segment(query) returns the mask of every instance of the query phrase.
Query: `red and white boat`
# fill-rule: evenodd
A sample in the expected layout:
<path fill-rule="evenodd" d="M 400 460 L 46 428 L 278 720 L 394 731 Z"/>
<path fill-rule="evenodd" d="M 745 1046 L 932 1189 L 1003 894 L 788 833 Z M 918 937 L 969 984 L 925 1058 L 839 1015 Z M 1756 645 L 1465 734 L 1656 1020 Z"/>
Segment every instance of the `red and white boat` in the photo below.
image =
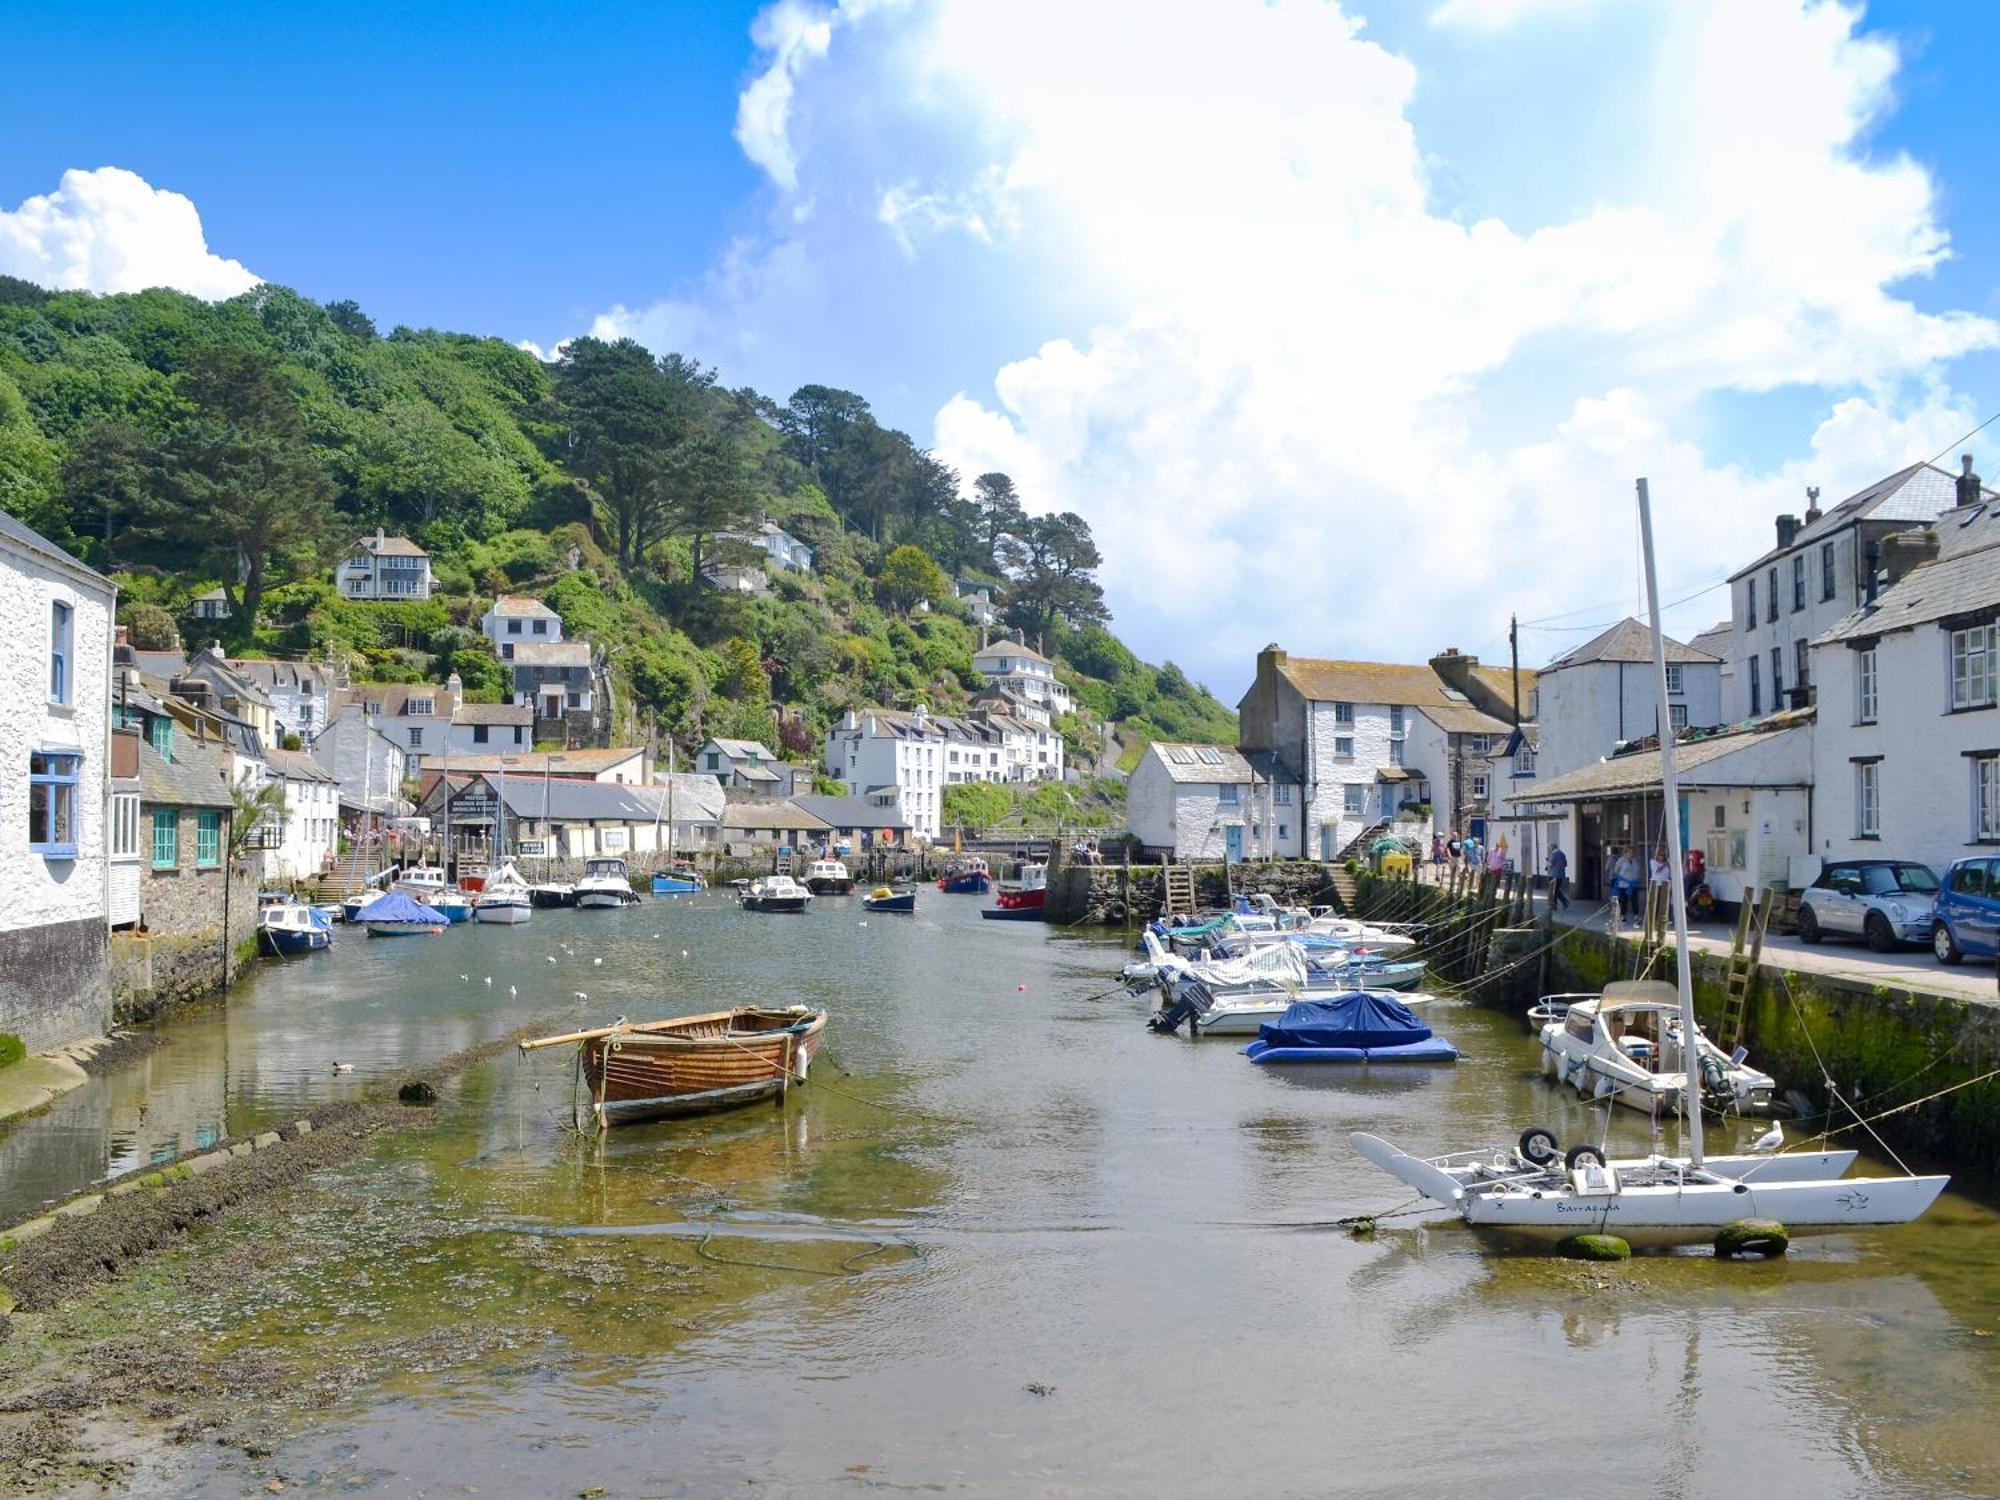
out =
<path fill-rule="evenodd" d="M 994 905 L 981 911 L 982 918 L 992 920 L 1043 921 L 1047 882 L 1047 866 L 1043 863 L 1026 863 L 1021 866 L 1018 880 L 998 885 Z"/>

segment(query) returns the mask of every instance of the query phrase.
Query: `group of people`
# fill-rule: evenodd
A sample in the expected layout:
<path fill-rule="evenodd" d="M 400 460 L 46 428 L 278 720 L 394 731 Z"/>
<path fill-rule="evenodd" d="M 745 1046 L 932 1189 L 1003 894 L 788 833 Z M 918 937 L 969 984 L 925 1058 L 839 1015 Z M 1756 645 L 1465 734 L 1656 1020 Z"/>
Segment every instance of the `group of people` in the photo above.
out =
<path fill-rule="evenodd" d="M 1484 845 L 1476 835 L 1460 836 L 1455 830 L 1448 837 L 1441 832 L 1434 832 L 1431 853 L 1433 867 L 1441 870 L 1449 863 L 1461 863 L 1469 870 L 1499 874 L 1508 868 L 1508 841 L 1503 834 L 1492 846 Z"/>
<path fill-rule="evenodd" d="M 1613 848 L 1610 852 L 1610 891 L 1621 918 L 1630 919 L 1641 914 L 1644 903 L 1644 891 L 1651 886 L 1666 886 L 1674 877 L 1664 846 L 1656 846 L 1643 868 L 1635 847 Z"/>

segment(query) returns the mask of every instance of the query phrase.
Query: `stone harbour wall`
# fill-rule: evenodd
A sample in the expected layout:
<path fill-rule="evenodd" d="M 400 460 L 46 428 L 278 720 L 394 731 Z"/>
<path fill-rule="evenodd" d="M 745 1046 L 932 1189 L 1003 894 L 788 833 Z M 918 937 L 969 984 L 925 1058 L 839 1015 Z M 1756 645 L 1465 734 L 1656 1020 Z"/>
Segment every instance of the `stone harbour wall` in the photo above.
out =
<path fill-rule="evenodd" d="M 239 973 L 256 935 L 258 883 L 246 869 L 197 869 L 192 866 L 196 816 L 188 810 L 181 819 L 182 868 L 171 871 L 145 871 L 142 876 L 142 931 L 115 945 L 118 959 L 113 976 L 113 1013 L 119 1023 L 147 1019 L 175 1005 L 203 999 L 221 991 Z"/>
<path fill-rule="evenodd" d="M 1048 921 L 1058 925 L 1143 923 L 1157 917 L 1164 908 L 1164 877 L 1160 865 L 1067 865 L 1051 871 L 1046 910 Z M 1187 866 L 1194 872 L 1197 907 L 1225 908 L 1234 894 L 1268 894 L 1284 905 L 1336 905 L 1331 865 L 1314 861 L 1274 861 L 1268 862 Z"/>
<path fill-rule="evenodd" d="M 90 917 L 0 932 L 0 1032 L 19 1036 L 31 1053 L 52 1049 L 74 1040 L 104 1033 L 110 1024 L 110 968 L 107 928 L 101 916 Z"/>

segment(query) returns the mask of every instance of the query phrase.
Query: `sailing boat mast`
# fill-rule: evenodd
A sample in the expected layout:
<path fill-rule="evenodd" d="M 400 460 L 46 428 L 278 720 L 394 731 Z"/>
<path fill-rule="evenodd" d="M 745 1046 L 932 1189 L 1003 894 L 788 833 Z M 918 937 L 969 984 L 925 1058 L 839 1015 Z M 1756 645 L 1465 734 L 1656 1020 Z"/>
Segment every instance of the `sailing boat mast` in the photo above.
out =
<path fill-rule="evenodd" d="M 1663 797 L 1663 814 L 1669 859 L 1669 878 L 1676 946 L 1676 976 L 1680 1015 L 1684 1103 L 1691 1163 L 1698 1168 L 1703 1164 L 1703 1124 L 1701 1108 L 1699 1038 L 1694 1013 L 1676 763 L 1675 732 L 1671 717 L 1648 483 L 1642 476 L 1636 484 L 1656 682 Z"/>

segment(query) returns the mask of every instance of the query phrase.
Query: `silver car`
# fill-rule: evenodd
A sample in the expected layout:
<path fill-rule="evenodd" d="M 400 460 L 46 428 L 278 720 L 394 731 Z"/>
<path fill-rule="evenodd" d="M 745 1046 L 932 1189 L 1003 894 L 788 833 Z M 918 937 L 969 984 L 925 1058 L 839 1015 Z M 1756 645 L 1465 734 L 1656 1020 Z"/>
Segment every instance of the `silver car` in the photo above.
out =
<path fill-rule="evenodd" d="M 1827 935 L 1861 937 L 1874 951 L 1887 952 L 1901 943 L 1926 944 L 1931 937 L 1932 911 L 1940 886 L 1931 868 L 1915 862 L 1886 859 L 1830 861 L 1802 896 L 1797 925 L 1800 941 L 1811 945 Z"/>

